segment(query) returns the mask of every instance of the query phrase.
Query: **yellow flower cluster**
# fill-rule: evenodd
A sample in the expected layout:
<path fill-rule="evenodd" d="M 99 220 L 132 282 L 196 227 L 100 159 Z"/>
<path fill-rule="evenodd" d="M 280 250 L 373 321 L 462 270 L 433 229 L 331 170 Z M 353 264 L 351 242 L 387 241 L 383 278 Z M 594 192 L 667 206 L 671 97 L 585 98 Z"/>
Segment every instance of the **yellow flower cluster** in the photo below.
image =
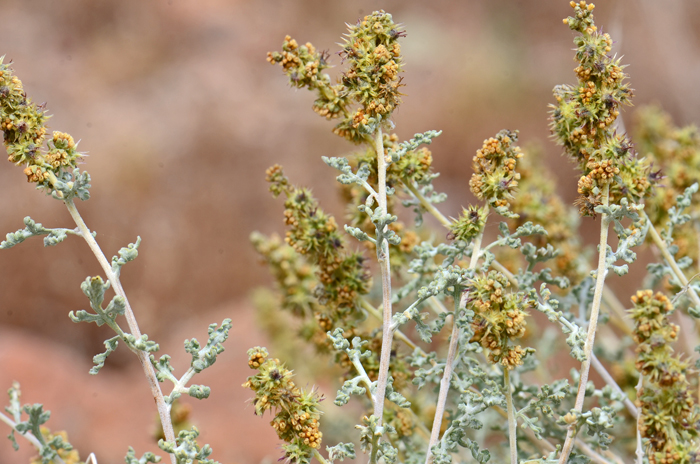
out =
<path fill-rule="evenodd" d="M 270 358 L 265 348 L 256 347 L 248 350 L 249 362 L 249 367 L 258 371 L 257 375 L 250 376 L 242 386 L 254 391 L 256 396 L 253 402 L 255 406 L 255 414 L 261 416 L 268 410 L 275 414 L 271 424 L 281 439 L 289 444 L 284 446 L 285 457 L 291 461 L 299 464 L 309 462 L 314 450 L 320 448 L 322 434 L 319 430 L 321 412 L 318 406 L 321 399 L 315 391 L 304 391 L 297 386 L 292 379 L 293 373 L 285 367 L 278 359 Z"/>
<path fill-rule="evenodd" d="M 521 175 L 514 170 L 518 161 L 523 155 L 519 147 L 515 145 L 518 135 L 517 131 L 502 130 L 494 137 L 485 140 L 482 147 L 473 158 L 473 168 L 474 172 L 470 180 L 470 187 L 475 196 L 481 200 L 485 200 L 491 205 L 497 207 L 505 207 L 509 205 L 508 200 L 513 198 L 513 194 L 518 184 Z"/>
<path fill-rule="evenodd" d="M 76 144 L 70 134 L 54 131 L 52 139 L 48 144 L 48 149 L 44 148 L 47 115 L 43 107 L 38 106 L 27 97 L 21 81 L 13 74 L 11 67 L 0 60 L 0 128 L 4 134 L 4 143 L 7 149 L 9 161 L 17 165 L 25 165 L 24 173 L 29 181 L 50 189 L 62 171 L 75 169 L 82 155 L 76 149 Z"/>
<path fill-rule="evenodd" d="M 636 368 L 644 376 L 645 384 L 638 393 L 637 401 L 641 416 L 640 432 L 647 441 L 647 455 L 651 464 L 668 464 L 697 462 L 700 445 L 697 434 L 697 425 L 700 421 L 700 409 L 694 400 L 691 386 L 686 376 L 688 365 L 677 356 L 673 356 L 673 350 L 670 345 L 678 338 L 679 327 L 668 320 L 674 309 L 670 300 L 658 291 L 655 295 L 650 289 L 637 292 L 632 298 L 633 307 L 630 311 L 635 322 L 634 339 L 638 343 Z"/>
<path fill-rule="evenodd" d="M 488 352 L 489 361 L 500 364 L 511 370 L 522 363 L 522 357 L 528 352 L 519 345 L 512 346 L 508 342 L 522 337 L 525 333 L 527 324 L 525 320 L 526 314 L 525 309 L 526 303 L 523 293 L 506 292 L 506 288 L 510 285 L 505 276 L 495 271 L 491 271 L 487 274 L 478 275 L 470 283 L 467 289 L 469 295 L 466 306 L 474 310 L 475 314 L 472 326 L 474 333 L 472 340 L 480 343 Z"/>

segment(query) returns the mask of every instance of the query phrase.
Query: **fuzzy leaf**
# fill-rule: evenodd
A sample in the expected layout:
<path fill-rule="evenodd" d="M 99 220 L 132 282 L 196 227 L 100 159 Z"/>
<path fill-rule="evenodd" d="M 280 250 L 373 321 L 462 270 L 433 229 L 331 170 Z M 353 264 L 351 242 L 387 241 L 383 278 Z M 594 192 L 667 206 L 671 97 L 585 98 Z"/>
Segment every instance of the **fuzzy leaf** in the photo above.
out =
<path fill-rule="evenodd" d="M 104 341 L 104 344 L 107 350 L 103 353 L 98 354 L 93 357 L 93 361 L 95 365 L 90 369 L 89 373 L 92 375 L 96 375 L 100 371 L 104 364 L 108 356 L 114 351 L 115 351 L 118 345 L 119 335 Z"/>
<path fill-rule="evenodd" d="M 211 391 L 210 387 L 205 386 L 201 385 L 191 385 L 188 391 L 189 396 L 198 399 L 205 399 L 209 397 Z"/>
<path fill-rule="evenodd" d="M 172 381 L 175 385 L 178 380 L 171 374 L 174 370 L 170 362 L 171 357 L 168 354 L 162 355 L 156 363 L 154 355 L 150 355 L 150 360 L 156 371 L 156 376 L 159 381 L 162 382 L 167 379 Z"/>
<path fill-rule="evenodd" d="M 352 459 L 354 460 L 356 456 L 354 445 L 353 443 L 340 443 L 335 446 L 331 447 L 326 447 L 326 451 L 328 452 L 329 461 L 333 462 L 337 460 L 343 461 L 346 458 Z"/>
<path fill-rule="evenodd" d="M 140 338 L 137 338 L 131 334 L 125 334 L 123 337 L 124 342 L 131 348 L 135 350 L 138 350 L 150 353 L 151 352 L 157 352 L 160 348 L 156 342 L 149 340 L 147 334 L 142 334 Z"/>
<path fill-rule="evenodd" d="M 198 430 L 195 426 L 190 430 L 184 430 L 180 431 L 175 443 L 165 441 L 161 439 L 158 443 L 160 449 L 175 456 L 177 464 L 193 464 L 196 459 L 201 464 L 220 464 L 216 461 L 207 459 L 212 452 L 211 446 L 207 445 L 200 447 L 196 440 L 199 434 Z"/>
<path fill-rule="evenodd" d="M 111 261 L 112 269 L 116 276 L 119 277 L 121 269 L 126 263 L 134 260 L 138 255 L 138 248 L 141 242 L 141 237 L 138 235 L 136 243 L 131 243 L 126 247 L 121 248 L 118 252 L 118 256 L 114 256 Z"/>
<path fill-rule="evenodd" d="M 72 173 L 64 172 L 60 173 L 56 181 L 53 185 L 54 189 L 52 196 L 57 199 L 64 201 L 77 197 L 83 201 L 89 200 L 90 196 L 89 188 L 91 187 L 90 181 L 91 181 L 90 175 L 86 172 L 80 172 L 77 167 Z"/>
<path fill-rule="evenodd" d="M 25 228 L 6 235 L 6 240 L 0 243 L 0 249 L 8 249 L 22 242 L 28 238 L 33 236 L 48 235 L 44 239 L 44 246 L 53 246 L 61 242 L 66 238 L 68 233 L 76 234 L 75 230 L 61 228 L 51 229 L 43 227 L 42 223 L 37 223 L 28 216 L 24 218 Z"/>
<path fill-rule="evenodd" d="M 225 350 L 222 344 L 228 338 L 229 332 L 232 326 L 231 319 L 226 318 L 218 329 L 216 324 L 210 324 L 208 331 L 209 337 L 206 346 L 200 349 L 200 343 L 195 339 L 189 340 L 185 340 L 185 350 L 192 355 L 191 366 L 198 373 L 214 364 L 218 355 Z"/>
<path fill-rule="evenodd" d="M 155 463 L 160 462 L 161 458 L 157 456 L 151 452 L 147 452 L 140 458 L 136 458 L 134 449 L 130 446 L 125 459 L 126 464 L 140 464 Z"/>
<path fill-rule="evenodd" d="M 399 144 L 396 150 L 390 150 L 389 153 L 392 162 L 396 162 L 409 151 L 415 150 L 417 148 L 422 144 L 429 145 L 432 141 L 432 139 L 440 135 L 442 131 L 431 130 L 426 132 L 414 134 L 414 137 L 409 140 Z"/>

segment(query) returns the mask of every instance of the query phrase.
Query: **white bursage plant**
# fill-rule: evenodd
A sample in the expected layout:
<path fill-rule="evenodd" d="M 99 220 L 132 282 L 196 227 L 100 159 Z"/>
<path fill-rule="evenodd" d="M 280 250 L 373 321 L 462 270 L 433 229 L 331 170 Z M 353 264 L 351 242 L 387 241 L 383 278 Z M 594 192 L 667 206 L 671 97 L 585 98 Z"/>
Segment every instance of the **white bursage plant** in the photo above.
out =
<path fill-rule="evenodd" d="M 335 360 L 343 382 L 333 403 L 339 407 L 355 399 L 367 412 L 356 424 L 357 435 L 330 426 L 324 438 L 322 397 L 315 388 L 301 389 L 293 379 L 294 373 L 264 347 L 250 348 L 248 366 L 256 372 L 243 385 L 254 392 L 254 414 L 272 414 L 271 424 L 282 441 L 282 459 L 297 464 L 357 459 L 371 463 L 446 464 L 451 462 L 570 463 L 700 463 L 699 379 L 688 363 L 698 342 L 699 287 L 696 281 L 700 223 L 697 205 L 700 174 L 700 137 L 694 128 L 677 129 L 659 112 L 647 111 L 641 119 L 640 143 L 651 158 L 638 157 L 628 136 L 615 128 L 621 109 L 633 97 L 620 61 L 611 55 L 612 37 L 599 31 L 593 20 L 593 4 L 571 2 L 574 14 L 563 21 L 574 31 L 577 85 L 556 86 L 551 113 L 552 135 L 581 170 L 576 211 L 557 198 L 548 171 L 518 147 L 519 132 L 505 129 L 486 139 L 474 156 L 470 190 L 478 201 L 451 218 L 437 207 L 447 197 L 435 191 L 430 142 L 442 132 L 431 130 L 400 143 L 390 116 L 401 102 L 403 61 L 399 42 L 407 33 L 384 11 L 373 12 L 350 27 L 338 54 L 347 67 L 335 85 L 327 73 L 330 55 L 286 36 L 281 52 L 268 53 L 268 62 L 282 65 L 291 85 L 315 91 L 314 112 L 338 121 L 333 131 L 358 147 L 351 156 L 322 158 L 335 171 L 348 207 L 345 227 L 324 211 L 309 189 L 293 185 L 278 164 L 266 171 L 272 194 L 284 196 L 285 238 L 254 233 L 250 239 L 275 276 L 277 294 L 258 294 L 261 310 L 275 313 L 266 320 L 274 344 L 308 342 L 318 354 Z M 0 125 L 11 163 L 22 166 L 29 181 L 67 206 L 76 228 L 47 228 L 27 217 L 24 228 L 7 235 L 0 248 L 8 248 L 41 234 L 47 247 L 74 235 L 84 238 L 106 275 L 87 278 L 81 286 L 93 311 L 70 312 L 72 321 L 107 324 L 117 335 L 105 341 L 106 352 L 96 355 L 91 373 L 96 375 L 121 340 L 139 358 L 156 403 L 165 437 L 158 445 L 174 463 L 212 463 L 210 446 L 197 444 L 197 428 L 174 433 L 170 416 L 174 401 L 184 393 L 199 399 L 209 397 L 209 387 L 190 384 L 193 376 L 214 363 L 231 328 L 230 319 L 210 326 L 208 343 L 184 342 L 192 361 L 186 373 L 175 377 L 167 355 L 155 358 L 158 345 L 141 332 L 119 279 L 122 266 L 137 257 L 140 238 L 108 261 L 76 209 L 75 199 L 88 200 L 90 176 L 76 167 L 81 156 L 71 135 L 56 132 L 46 147 L 46 113 L 30 101 L 9 66 L 0 62 Z M 10 404 L 0 418 L 10 428 L 12 444 L 19 433 L 38 449 L 41 463 L 81 463 L 64 434 L 41 430 L 50 415 L 40 404 L 21 406 L 19 384 L 9 389 Z M 631 301 L 630 314 L 606 283 L 610 273 L 625 275 L 648 236 L 658 256 Z M 577 233 L 578 215 L 601 221 L 596 264 L 591 266 Z M 559 378 L 546 367 L 569 354 L 576 364 L 569 377 Z M 143 464 L 160 459 L 150 452 L 138 459 L 130 448 L 125 462 Z M 280 322 L 282 309 L 298 320 L 296 333 Z M 682 332 L 677 322 L 683 322 L 684 358 L 670 348 Z M 445 228 L 435 233 L 422 223 L 426 213 Z M 530 310 L 541 312 L 540 324 L 527 323 Z M 160 383 L 172 381 L 172 392 L 164 396 Z M 653 160 L 669 174 L 665 185 L 663 172 L 650 167 Z M 116 295 L 105 305 L 105 293 L 111 288 Z M 603 381 L 594 382 L 589 375 L 592 367 Z M 366 456 L 357 457 L 354 444 L 358 443 Z M 322 449 L 323 439 L 336 443 Z M 500 216 L 497 227 L 486 227 Z"/>

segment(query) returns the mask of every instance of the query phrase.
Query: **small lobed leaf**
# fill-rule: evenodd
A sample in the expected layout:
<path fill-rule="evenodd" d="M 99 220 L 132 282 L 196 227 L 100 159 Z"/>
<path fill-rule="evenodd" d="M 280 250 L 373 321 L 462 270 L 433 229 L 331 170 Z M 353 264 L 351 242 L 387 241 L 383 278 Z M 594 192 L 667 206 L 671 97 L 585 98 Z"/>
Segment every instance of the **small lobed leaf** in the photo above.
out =
<path fill-rule="evenodd" d="M 151 452 L 147 452 L 143 454 L 141 458 L 136 458 L 134 449 L 130 446 L 125 459 L 126 464 L 140 464 L 155 463 L 160 462 L 161 458 L 157 456 Z"/>
<path fill-rule="evenodd" d="M 223 343 L 228 337 L 232 324 L 231 319 L 226 318 L 218 329 L 216 324 L 210 324 L 208 331 L 209 337 L 206 346 L 200 349 L 201 344 L 195 339 L 189 340 L 185 340 L 185 350 L 192 355 L 191 367 L 198 373 L 214 364 L 218 355 L 224 351 Z"/>
<path fill-rule="evenodd" d="M 119 335 L 109 339 L 104 342 L 106 348 L 105 352 L 98 354 L 93 357 L 93 361 L 95 365 L 90 369 L 89 373 L 92 375 L 96 375 L 100 371 L 104 364 L 107 358 L 111 353 L 115 351 L 118 345 Z"/>
<path fill-rule="evenodd" d="M 138 248 L 141 242 L 141 237 L 138 235 L 136 243 L 131 243 L 126 247 L 121 248 L 118 252 L 118 256 L 114 256 L 111 261 L 112 269 L 115 274 L 119 276 L 121 269 L 126 263 L 134 260 L 138 255 Z"/>

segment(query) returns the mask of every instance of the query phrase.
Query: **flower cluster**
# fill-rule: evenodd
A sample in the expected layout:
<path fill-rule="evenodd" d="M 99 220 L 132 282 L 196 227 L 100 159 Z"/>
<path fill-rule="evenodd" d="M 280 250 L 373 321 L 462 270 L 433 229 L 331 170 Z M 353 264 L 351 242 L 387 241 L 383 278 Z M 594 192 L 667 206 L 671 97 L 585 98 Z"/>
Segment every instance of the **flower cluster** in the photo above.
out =
<path fill-rule="evenodd" d="M 473 341 L 479 342 L 488 352 L 489 361 L 501 364 L 508 369 L 513 369 L 517 366 L 522 364 L 522 358 L 530 351 L 518 345 L 512 346 L 508 342 L 522 337 L 526 330 L 526 298 L 521 292 L 509 292 L 505 290 L 510 284 L 504 275 L 496 271 L 492 271 L 487 274 L 478 275 L 472 280 L 466 290 L 469 294 L 467 301 L 467 306 L 475 311 L 475 315 L 472 325 L 474 332 Z"/>
<path fill-rule="evenodd" d="M 400 95 L 402 62 L 398 40 L 404 34 L 393 21 L 390 14 L 380 11 L 366 16 L 355 25 L 351 25 L 340 54 L 348 63 L 348 69 L 343 75 L 340 83 L 332 85 L 330 76 L 322 71 L 328 67 L 327 54 L 317 52 L 313 44 L 300 45 L 289 36 L 285 38 L 281 52 L 268 52 L 268 61 L 273 64 L 280 64 L 294 86 L 317 91 L 317 97 L 313 107 L 315 112 L 329 119 L 343 117 L 342 121 L 333 129 L 335 133 L 351 141 L 360 142 L 373 133 L 377 126 L 388 118 L 400 102 Z M 355 103 L 360 105 L 355 111 L 348 108 Z"/>
<path fill-rule="evenodd" d="M 662 464 L 679 463 L 688 464 L 700 462 L 700 409 L 694 400 L 690 384 L 686 376 L 688 365 L 674 354 L 670 345 L 678 338 L 679 327 L 668 320 L 674 309 L 670 300 L 660 292 L 655 294 L 650 290 L 639 291 L 631 298 L 634 306 L 630 311 L 635 322 L 634 337 L 638 344 L 636 368 L 644 376 L 645 384 L 638 393 L 638 405 L 641 409 L 640 428 L 641 434 L 647 441 L 647 455 L 651 464 Z"/>
<path fill-rule="evenodd" d="M 482 233 L 488 216 L 488 209 L 485 207 L 479 207 L 472 205 L 467 208 L 463 208 L 462 212 L 458 218 L 451 223 L 450 230 L 451 238 L 469 243 Z"/>
<path fill-rule="evenodd" d="M 372 13 L 351 27 L 340 54 L 349 67 L 334 87 L 320 70 L 327 66 L 325 55 L 287 38 L 282 53 L 270 53 L 269 61 L 281 64 L 296 86 L 318 90 L 317 113 L 342 120 L 334 130 L 352 142 L 367 144 L 348 158 L 324 157 L 326 164 L 340 171 L 341 194 L 348 206 L 345 231 L 369 250 L 377 251 L 381 280 L 358 279 L 357 266 L 348 273 L 339 264 L 349 256 L 341 227 L 321 209 L 308 190 L 291 185 L 278 166 L 267 171 L 273 194 L 285 194 L 286 242 L 254 236 L 254 243 L 269 265 L 279 286 L 281 306 L 315 324 L 314 343 L 326 329 L 344 378 L 334 404 L 345 405 L 354 394 L 373 408 L 359 427 L 360 441 L 371 462 L 451 462 L 464 447 L 478 461 L 508 462 L 505 449 L 481 447 L 497 437 L 480 435 L 491 408 L 507 419 L 510 462 L 627 462 L 634 451 L 636 427 L 621 426 L 627 417 L 619 411 L 638 412 L 612 377 L 603 363 L 629 361 L 625 339 L 595 352 L 598 315 L 604 302 L 624 337 L 634 332 L 620 315 L 623 307 L 604 280 L 607 268 L 622 275 L 636 256 L 632 248 L 641 244 L 640 232 L 647 232 L 641 200 L 657 193 L 660 174 L 651 170 L 651 161 L 638 158 L 627 136 L 616 132 L 616 120 L 632 96 L 621 62 L 611 54 L 612 38 L 598 31 L 592 16 L 594 6 L 582 1 L 570 3 L 575 13 L 564 21 L 579 35 L 575 38 L 578 85 L 555 88 L 558 103 L 552 112 L 551 127 L 556 138 L 581 169 L 578 205 L 582 215 L 604 214 L 597 268 L 591 277 L 590 255 L 578 235 L 579 214 L 556 195 L 553 178 L 534 156 L 523 157 L 516 131 L 505 130 L 486 140 L 474 158 L 470 189 L 481 203 L 464 208 L 455 220 L 436 207 L 446 196 L 435 191 L 432 152 L 420 147 L 440 132 L 432 130 L 400 144 L 385 122 L 399 101 L 401 57 L 396 39 L 402 35 L 385 12 Z M 647 380 L 639 397 L 640 427 L 654 462 L 695 462 L 693 427 L 697 428 L 685 364 L 673 355 L 666 343 L 676 338 L 678 329 L 666 320 L 668 300 L 645 293 L 634 299 L 647 309 L 638 311 L 636 339 L 640 346 L 636 368 Z M 542 355 L 535 361 L 524 341 L 529 307 L 544 313 L 550 323 L 560 325 L 572 357 L 582 363 L 577 377 L 549 379 L 533 385 L 525 373 L 560 357 L 551 326 L 537 327 L 532 343 Z M 683 148 L 685 159 L 694 167 L 693 131 L 663 136 Z M 676 254 L 672 226 L 655 243 L 668 262 Z M 423 214 L 430 214 L 449 230 L 447 236 L 423 228 Z M 355 454 L 348 443 L 329 448 L 329 463 Z M 676 275 L 675 267 L 653 264 L 649 271 L 656 285 L 669 273 Z M 507 219 L 498 225 L 498 238 L 488 235 L 491 209 Z M 447 326 L 452 328 L 446 352 L 437 347 Z M 415 227 L 408 226 L 402 206 L 415 212 Z M 618 237 L 617 246 L 607 244 L 610 224 Z M 339 288 L 349 284 L 357 290 L 347 299 Z M 676 224 L 694 219 L 675 210 Z M 676 266 L 691 272 L 687 258 Z M 649 308 L 655 308 L 665 315 L 657 319 Z M 506 430 L 489 423 L 495 435 Z M 686 207 L 688 194 L 676 204 Z M 591 368 L 598 371 L 600 378 L 588 375 Z M 591 314 L 588 328 L 582 321 Z M 617 439 L 612 446 L 611 428 Z"/>
<path fill-rule="evenodd" d="M 271 185 L 271 192 L 284 192 L 286 196 L 284 216 L 289 229 L 286 233 L 285 242 L 295 250 L 317 266 L 316 275 L 321 284 L 315 291 L 320 303 L 342 313 L 354 310 L 357 296 L 368 293 L 369 276 L 364 264 L 363 255 L 346 252 L 344 248 L 344 239 L 339 231 L 334 217 L 327 214 L 320 208 L 316 200 L 308 189 L 291 186 L 279 165 L 275 165 L 267 170 L 267 178 Z"/>
<path fill-rule="evenodd" d="M 294 333 L 289 331 L 286 325 L 284 331 L 274 330 L 280 320 L 277 316 L 266 320 L 269 329 L 273 330 L 278 347 L 282 338 L 287 337 L 293 338 L 299 336 L 307 341 L 311 341 L 319 352 L 328 352 L 328 340 L 326 334 L 338 321 L 333 321 L 325 307 L 319 304 L 313 290 L 320 285 L 316 275 L 316 268 L 310 264 L 290 246 L 277 235 L 267 236 L 255 232 L 251 236 L 251 241 L 274 277 L 277 287 L 276 293 L 279 297 L 274 299 L 273 303 L 275 312 L 281 308 L 288 311 L 302 321 L 298 332 Z"/>
<path fill-rule="evenodd" d="M 552 106 L 551 119 L 551 130 L 559 144 L 563 145 L 567 154 L 575 160 L 583 174 L 578 184 L 580 214 L 595 216 L 595 207 L 599 205 L 602 187 L 606 184 L 614 201 L 626 197 L 638 200 L 650 192 L 652 185 L 649 175 L 649 167 L 645 160 L 637 158 L 626 135 L 615 133 L 615 122 L 619 115 L 621 105 L 630 105 L 632 90 L 624 81 L 627 77 L 619 60 L 610 55 L 613 42 L 609 34 L 599 32 L 594 22 L 592 12 L 595 6 L 582 0 L 577 3 L 572 1 L 571 5 L 574 9 L 574 16 L 563 20 L 571 29 L 581 34 L 575 38 L 577 66 L 575 70 L 579 82 L 577 86 L 556 86 L 553 92 L 558 104 Z"/>
<path fill-rule="evenodd" d="M 639 152 L 652 159 L 654 164 L 652 175 L 661 182 L 646 202 L 646 211 L 653 225 L 658 228 L 664 228 L 669 218 L 668 212 L 675 204 L 676 198 L 700 178 L 700 133 L 695 125 L 680 127 L 675 126 L 670 116 L 657 107 L 651 106 L 639 109 L 636 114 L 637 123 L 635 134 L 636 146 Z M 678 256 L 697 257 L 698 242 L 696 235 L 695 220 L 687 224 L 677 225 L 674 230 L 674 243 L 679 249 Z M 694 193 L 689 212 L 693 218 L 697 218 L 700 194 Z"/>
<path fill-rule="evenodd" d="M 269 52 L 267 59 L 271 64 L 280 64 L 289 78 L 292 85 L 299 88 L 306 87 L 317 92 L 317 99 L 314 103 L 313 108 L 315 112 L 328 119 L 336 118 L 348 115 L 347 107 L 351 101 L 347 98 L 344 86 L 340 84 L 332 85 L 330 76 L 322 71 L 329 67 L 327 53 L 317 51 L 311 43 L 299 46 L 296 40 L 287 35 L 284 40 L 281 52 Z"/>
<path fill-rule="evenodd" d="M 521 175 L 514 170 L 518 161 L 523 155 L 519 147 L 514 145 L 518 137 L 518 131 L 501 130 L 496 136 L 485 140 L 482 147 L 473 158 L 473 168 L 474 172 L 469 183 L 471 190 L 478 199 L 485 200 L 494 207 L 507 207 L 509 204 L 508 200 L 512 199 Z"/>
<path fill-rule="evenodd" d="M 271 423 L 280 438 L 287 443 L 283 448 L 288 461 L 297 464 L 309 463 L 315 450 L 320 448 L 322 434 L 319 430 L 319 421 L 321 414 L 319 407 L 320 397 L 314 390 L 306 391 L 298 388 L 292 379 L 294 373 L 283 366 L 278 359 L 269 358 L 266 348 L 256 347 L 248 350 L 249 362 L 249 367 L 258 371 L 255 375 L 249 377 L 243 386 L 254 391 L 256 396 L 253 401 L 255 408 L 255 414 L 261 416 L 268 410 L 273 411 L 275 415 Z"/>
<path fill-rule="evenodd" d="M 52 140 L 48 144 L 48 149 L 44 148 L 47 115 L 42 106 L 38 106 L 27 97 L 21 81 L 14 75 L 11 67 L 0 58 L 0 129 L 4 134 L 4 143 L 7 149 L 9 161 L 17 165 L 25 165 L 24 173 L 29 181 L 49 190 L 63 171 L 73 171 L 82 155 L 76 149 L 76 143 L 70 135 L 62 132 L 53 132 Z"/>

